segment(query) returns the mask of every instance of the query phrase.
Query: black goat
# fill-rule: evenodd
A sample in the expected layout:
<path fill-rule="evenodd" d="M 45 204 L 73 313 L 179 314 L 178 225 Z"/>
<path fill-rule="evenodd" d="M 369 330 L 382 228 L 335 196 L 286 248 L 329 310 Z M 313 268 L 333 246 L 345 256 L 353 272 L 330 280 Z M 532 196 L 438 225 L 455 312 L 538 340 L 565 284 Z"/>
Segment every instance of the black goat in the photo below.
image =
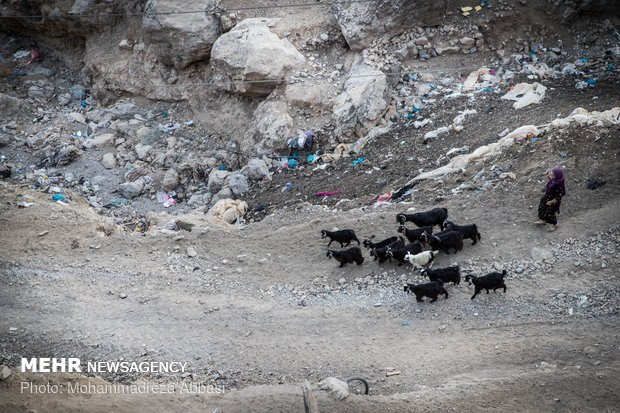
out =
<path fill-rule="evenodd" d="M 460 266 L 453 266 L 451 267 L 442 268 L 434 269 L 424 269 L 420 272 L 422 276 L 428 276 L 430 281 L 435 281 L 440 279 L 446 282 L 451 282 L 456 285 L 456 284 L 460 284 Z"/>
<path fill-rule="evenodd" d="M 357 242 L 360 246 L 360 242 L 355 235 L 354 230 L 350 229 L 346 229 L 344 230 L 334 231 L 321 230 L 322 239 L 329 237 L 330 241 L 327 246 L 329 247 L 332 242 L 336 241 L 340 243 L 342 247 L 350 245 L 353 240 Z"/>
<path fill-rule="evenodd" d="M 397 259 L 399 262 L 398 266 L 401 266 L 404 261 L 405 263 L 405 257 L 409 252 L 413 255 L 418 254 L 422 252 L 422 245 L 418 242 L 407 244 L 407 245 L 401 248 L 396 249 L 389 247 L 386 253 L 388 257 Z"/>
<path fill-rule="evenodd" d="M 426 226 L 415 229 L 408 229 L 403 225 L 398 227 L 398 232 L 406 236 L 408 240 L 412 243 L 419 240 L 421 236 L 425 233 L 432 234 L 432 226 Z"/>
<path fill-rule="evenodd" d="M 402 213 L 396 215 L 396 219 L 402 226 L 407 221 L 411 221 L 418 227 L 438 225 L 439 227 L 448 217 L 448 213 L 446 208 L 436 208 L 429 211 L 411 214 L 406 214 Z"/>
<path fill-rule="evenodd" d="M 397 249 L 405 247 L 404 239 L 401 237 L 397 240 L 385 247 L 379 248 L 373 248 L 370 252 L 370 256 L 374 257 L 374 261 L 378 259 L 380 264 L 384 263 L 384 262 L 390 258 L 386 253 L 391 249 Z"/>
<path fill-rule="evenodd" d="M 377 248 L 381 248 L 386 247 L 392 243 L 398 240 L 398 237 L 394 236 L 391 237 L 377 243 L 375 243 L 370 240 L 374 238 L 374 236 L 373 236 L 369 239 L 365 239 L 363 242 L 364 247 L 372 249 Z"/>
<path fill-rule="evenodd" d="M 454 224 L 452 221 L 446 220 L 442 224 L 442 229 L 445 229 L 459 232 L 463 235 L 463 239 L 471 239 L 473 242 L 472 246 L 477 243 L 477 241 L 481 239 L 481 236 L 477 229 L 477 224 L 467 225 L 462 225 L 464 226 Z"/>
<path fill-rule="evenodd" d="M 441 231 L 433 234 L 434 233 L 429 233 L 425 231 L 420 235 L 420 242 L 424 244 L 428 244 L 431 236 L 434 235 L 440 236 L 452 231 L 446 230 L 445 231 Z"/>
<path fill-rule="evenodd" d="M 342 267 L 346 264 L 355 262 L 359 265 L 363 263 L 364 259 L 362 255 L 361 251 L 359 247 L 353 247 L 346 250 L 340 251 L 331 250 L 327 250 L 326 256 L 330 258 L 334 258 L 340 262 L 340 267 Z"/>
<path fill-rule="evenodd" d="M 484 289 L 485 289 L 488 295 L 490 289 L 494 290 L 502 288 L 506 293 L 506 286 L 504 282 L 504 278 L 507 274 L 507 270 L 503 270 L 502 273 L 497 272 L 493 272 L 488 274 L 484 276 L 478 277 L 472 275 L 468 275 L 464 278 L 471 286 L 472 282 L 475 287 L 475 292 L 471 299 L 474 299 L 477 294 Z"/>
<path fill-rule="evenodd" d="M 458 251 L 463 249 L 463 237 L 461 233 L 457 231 L 451 231 L 444 234 L 438 236 L 434 235 L 429 238 L 429 244 L 433 250 L 442 250 L 449 254 L 449 250 L 450 248 L 454 249 L 454 254 Z"/>
<path fill-rule="evenodd" d="M 440 294 L 444 294 L 446 299 L 448 298 L 448 293 L 443 286 L 443 282 L 441 279 L 429 283 L 417 285 L 409 284 L 404 285 L 404 291 L 408 293 L 414 293 L 416 296 L 416 301 L 422 302 L 424 296 L 431 298 L 433 299 L 429 302 L 435 302 Z"/>

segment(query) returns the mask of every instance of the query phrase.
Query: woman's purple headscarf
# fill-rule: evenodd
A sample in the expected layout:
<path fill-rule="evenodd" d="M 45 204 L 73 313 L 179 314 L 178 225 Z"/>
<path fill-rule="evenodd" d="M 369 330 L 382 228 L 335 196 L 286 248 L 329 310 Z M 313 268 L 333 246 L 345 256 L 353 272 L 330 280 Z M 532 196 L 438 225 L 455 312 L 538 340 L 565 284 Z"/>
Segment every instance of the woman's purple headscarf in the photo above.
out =
<path fill-rule="evenodd" d="M 558 185 L 561 187 L 561 193 L 563 197 L 566 193 L 566 191 L 564 181 L 564 174 L 562 169 L 560 168 L 556 168 L 552 170 L 554 177 L 554 178 L 549 180 L 546 185 L 546 192 L 548 193 L 551 189 L 553 186 Z"/>

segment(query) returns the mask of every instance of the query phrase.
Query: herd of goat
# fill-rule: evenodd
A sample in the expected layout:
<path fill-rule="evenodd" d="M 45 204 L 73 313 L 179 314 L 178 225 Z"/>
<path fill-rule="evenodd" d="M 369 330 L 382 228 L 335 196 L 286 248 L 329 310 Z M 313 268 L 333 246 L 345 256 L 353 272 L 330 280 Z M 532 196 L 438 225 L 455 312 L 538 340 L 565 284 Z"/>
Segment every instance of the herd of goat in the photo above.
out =
<path fill-rule="evenodd" d="M 450 282 L 459 285 L 461 277 L 459 266 L 431 269 L 435 257 L 441 250 L 449 254 L 451 249 L 455 253 L 463 249 L 463 239 L 471 239 L 475 245 L 481 238 L 476 225 L 457 225 L 448 220 L 447 208 L 436 208 L 429 211 L 411 214 L 398 213 L 396 219 L 399 224 L 398 231 L 402 236 L 393 236 L 377 243 L 372 242 L 373 236 L 361 243 L 352 229 L 333 231 L 322 230 L 322 239 L 329 238 L 328 248 L 335 241 L 341 244 L 341 248 L 348 246 L 354 241 L 370 250 L 370 256 L 382 264 L 386 261 L 397 260 L 399 266 L 406 262 L 410 263 L 414 268 L 422 268 L 422 276 L 428 277 L 431 282 L 417 285 L 406 284 L 403 291 L 415 294 L 417 301 L 422 301 L 425 296 L 431 298 L 431 302 L 435 302 L 440 294 L 448 298 L 448 293 L 443 284 Z M 502 289 L 506 292 L 504 278 L 507 274 L 505 270 L 501 272 L 494 272 L 478 277 L 469 274 L 464 278 L 470 285 L 475 285 L 475 292 L 471 299 L 483 290 L 493 290 Z M 340 251 L 328 249 L 326 257 L 333 258 L 340 262 L 340 267 L 354 262 L 360 265 L 364 260 L 360 247 L 352 247 Z M 405 226 L 405 222 L 411 222 L 419 228 L 410 229 Z M 433 233 L 433 226 L 439 226 L 442 231 Z M 427 245 L 432 249 L 424 251 L 423 245 Z"/>

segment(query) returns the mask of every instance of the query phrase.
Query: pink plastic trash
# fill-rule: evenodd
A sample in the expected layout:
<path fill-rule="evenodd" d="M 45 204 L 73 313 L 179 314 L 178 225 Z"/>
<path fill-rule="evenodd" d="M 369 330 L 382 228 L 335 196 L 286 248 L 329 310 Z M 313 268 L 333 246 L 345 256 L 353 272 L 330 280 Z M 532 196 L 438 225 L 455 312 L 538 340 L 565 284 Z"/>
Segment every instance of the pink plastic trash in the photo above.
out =
<path fill-rule="evenodd" d="M 37 50 L 33 49 L 31 52 L 31 59 L 27 62 L 25 66 L 27 66 L 33 62 L 33 61 L 41 56 L 40 52 Z"/>

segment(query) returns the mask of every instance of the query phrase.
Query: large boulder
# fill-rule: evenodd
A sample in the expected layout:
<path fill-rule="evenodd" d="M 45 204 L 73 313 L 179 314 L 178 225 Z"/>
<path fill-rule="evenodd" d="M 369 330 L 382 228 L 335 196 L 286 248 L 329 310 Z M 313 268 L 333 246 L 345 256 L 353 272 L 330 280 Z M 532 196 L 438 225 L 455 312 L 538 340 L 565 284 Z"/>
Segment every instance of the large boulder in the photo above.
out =
<path fill-rule="evenodd" d="M 234 196 L 238 197 L 249 190 L 248 180 L 246 176 L 240 173 L 236 173 L 229 176 L 228 181 L 228 186 L 232 192 Z"/>
<path fill-rule="evenodd" d="M 209 173 L 207 188 L 210 193 L 216 193 L 222 189 L 225 185 L 225 181 L 228 176 L 230 172 L 224 170 L 220 170 L 214 169 Z"/>
<path fill-rule="evenodd" d="M 261 180 L 269 174 L 269 168 L 264 160 L 255 158 L 250 160 L 247 165 L 243 168 L 243 172 L 252 180 Z"/>
<path fill-rule="evenodd" d="M 169 191 L 173 190 L 179 186 L 179 176 L 178 172 L 174 169 L 170 169 L 165 173 L 162 186 L 164 190 Z"/>
<path fill-rule="evenodd" d="M 283 83 L 290 70 L 300 66 L 305 62 L 304 58 L 288 40 L 279 38 L 277 34 L 270 32 L 269 25 L 273 24 L 273 20 L 262 18 L 254 18 L 244 20 L 235 26 L 231 31 L 220 36 L 213 45 L 211 52 L 211 60 L 214 72 L 214 77 L 219 87 L 230 92 L 246 96 L 268 96 L 277 85 Z M 245 81 L 256 81 L 256 83 L 236 83 Z"/>
<path fill-rule="evenodd" d="M 434 26 L 440 23 L 446 8 L 446 0 L 378 0 L 366 2 L 332 2 L 332 11 L 351 50 L 362 50 L 369 46 L 374 40 L 380 37 L 390 37 L 401 33 L 405 30 L 415 26 Z"/>
<path fill-rule="evenodd" d="M 352 68 L 350 75 L 345 83 L 343 92 L 336 98 L 333 108 L 333 112 L 336 122 L 335 134 L 345 138 L 354 136 L 360 137 L 365 135 L 380 119 L 385 113 L 389 105 L 389 91 L 386 75 L 361 62 Z M 347 140 L 341 138 L 341 142 Z"/>
<path fill-rule="evenodd" d="M 287 103 L 280 101 L 266 101 L 261 103 L 255 112 L 253 121 L 241 144 L 242 151 L 246 152 L 262 154 L 271 154 L 274 148 L 282 148 L 286 147 L 286 140 L 290 137 L 295 135 L 294 122 L 288 112 Z"/>
<path fill-rule="evenodd" d="M 146 5 L 143 25 L 147 39 L 154 49 L 159 61 L 167 65 L 172 65 L 178 69 L 183 69 L 193 62 L 208 59 L 213 45 L 220 33 L 218 20 L 213 13 L 208 13 L 208 9 L 215 5 L 216 0 L 149 0 Z M 153 14 L 157 13 L 180 12 L 189 10 L 205 10 L 204 13 L 170 14 Z"/>

